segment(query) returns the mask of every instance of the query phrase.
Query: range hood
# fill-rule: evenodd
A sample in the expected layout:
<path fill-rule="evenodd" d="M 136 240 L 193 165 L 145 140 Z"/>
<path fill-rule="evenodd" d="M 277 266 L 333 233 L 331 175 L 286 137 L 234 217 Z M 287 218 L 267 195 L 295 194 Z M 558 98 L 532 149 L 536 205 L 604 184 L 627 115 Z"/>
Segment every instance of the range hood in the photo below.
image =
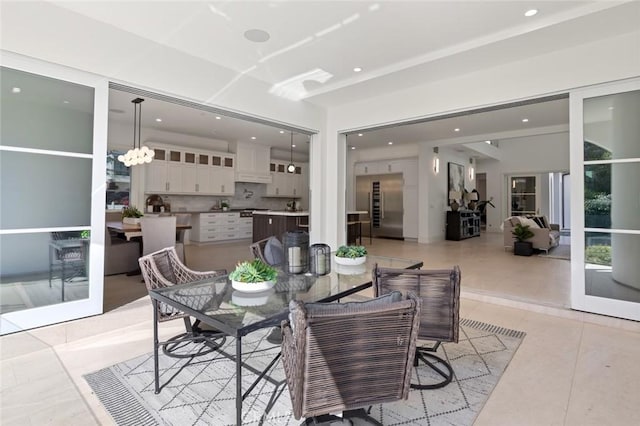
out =
<path fill-rule="evenodd" d="M 236 167 L 235 182 L 261 183 L 271 183 L 272 179 L 270 171 L 270 147 L 246 143 L 238 142 L 236 152 Z"/>

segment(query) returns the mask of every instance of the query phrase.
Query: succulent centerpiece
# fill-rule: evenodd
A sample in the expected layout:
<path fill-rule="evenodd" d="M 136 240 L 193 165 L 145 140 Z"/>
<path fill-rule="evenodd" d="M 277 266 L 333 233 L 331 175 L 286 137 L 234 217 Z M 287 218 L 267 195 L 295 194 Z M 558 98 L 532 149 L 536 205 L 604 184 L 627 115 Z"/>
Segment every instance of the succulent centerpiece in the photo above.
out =
<path fill-rule="evenodd" d="M 232 282 L 232 287 L 238 291 L 247 292 L 259 292 L 267 290 L 274 286 L 277 278 L 277 270 L 259 259 L 251 261 L 244 261 L 237 264 L 235 269 L 228 275 Z"/>
<path fill-rule="evenodd" d="M 354 246 L 343 246 L 339 247 L 335 254 L 335 259 L 336 263 L 343 265 L 359 265 L 366 262 L 367 249 L 363 246 L 352 245 Z"/>

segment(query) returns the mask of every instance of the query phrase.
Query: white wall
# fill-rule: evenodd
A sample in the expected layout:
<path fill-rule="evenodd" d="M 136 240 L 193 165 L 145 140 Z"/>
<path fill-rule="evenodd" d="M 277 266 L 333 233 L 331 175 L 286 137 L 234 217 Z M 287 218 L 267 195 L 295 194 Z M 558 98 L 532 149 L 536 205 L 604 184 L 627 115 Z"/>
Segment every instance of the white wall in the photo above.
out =
<path fill-rule="evenodd" d="M 507 176 L 527 174 L 539 175 L 539 179 L 543 203 L 541 207 L 541 213 L 549 215 L 549 185 L 548 172 L 569 171 L 569 132 L 560 133 L 501 140 L 499 144 L 499 149 L 504 152 L 503 160 L 478 160 L 477 165 L 477 172 L 486 173 L 487 179 L 487 194 L 481 194 L 487 199 L 494 197 L 493 203 L 497 208 L 487 207 L 487 232 L 501 232 L 500 227 L 504 219 L 508 214 L 507 182 Z"/>
<path fill-rule="evenodd" d="M 325 131 L 324 154 L 338 160 L 325 165 L 327 169 L 344 164 L 345 152 L 344 136 L 338 136 L 343 131 L 370 127 L 384 123 L 398 122 L 419 117 L 436 116 L 448 112 L 465 110 L 556 93 L 566 92 L 574 88 L 627 78 L 640 75 L 640 55 L 629 55 L 640 50 L 640 31 L 585 44 L 575 48 L 561 50 L 492 68 L 472 71 L 465 75 L 445 80 L 431 81 L 411 89 L 371 97 L 329 109 Z M 323 212 L 323 234 L 327 242 L 332 245 L 344 241 L 344 236 L 332 230 L 343 229 L 340 222 L 342 215 L 335 212 L 344 211 L 343 200 L 344 186 L 337 186 L 344 174 L 326 179 L 312 181 L 312 191 L 327 194 L 320 206 Z M 490 180 L 488 176 L 488 192 L 496 192 L 497 183 Z M 427 202 L 421 199 L 422 211 L 426 211 Z M 426 151 L 419 161 L 424 166 Z M 421 196 L 426 196 L 427 191 L 421 191 Z"/>

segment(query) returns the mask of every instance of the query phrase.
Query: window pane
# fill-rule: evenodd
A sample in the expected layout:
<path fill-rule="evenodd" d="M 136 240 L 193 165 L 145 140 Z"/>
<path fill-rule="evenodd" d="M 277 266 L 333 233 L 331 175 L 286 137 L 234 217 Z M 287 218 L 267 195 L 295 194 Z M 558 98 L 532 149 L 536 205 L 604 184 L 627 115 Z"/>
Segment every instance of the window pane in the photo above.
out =
<path fill-rule="evenodd" d="M 124 155 L 125 151 L 109 150 L 107 154 L 107 180 L 106 203 L 106 209 L 112 209 L 119 210 L 129 205 L 130 189 L 130 168 L 126 167 L 123 163 L 117 160 L 118 155 Z"/>
<path fill-rule="evenodd" d="M 0 235 L 0 250 L 2 254 L 0 260 L 0 314 L 36 307 L 61 303 L 64 297 L 65 302 L 88 298 L 89 254 L 88 230 L 83 232 L 68 232 Z"/>
<path fill-rule="evenodd" d="M 584 165 L 585 175 L 585 227 L 592 228 L 609 228 L 629 230 L 640 230 L 640 215 L 637 204 L 640 191 L 640 162 L 627 163 Z"/>
<path fill-rule="evenodd" d="M 0 132 L 2 145 L 90 154 L 93 150 L 93 121 L 94 89 L 88 87 L 15 70 L 0 66 L 0 81 L 2 89 L 0 100 Z"/>
<path fill-rule="evenodd" d="M 0 228 L 5 229 L 14 229 L 77 226 L 90 226 L 92 159 L 3 151 L 0 155 L 0 191 L 1 195 L 0 212 Z"/>
<path fill-rule="evenodd" d="M 628 254 L 640 252 L 640 235 L 628 234 L 616 234 L 588 232 L 585 236 L 585 290 L 588 295 L 635 302 L 640 302 L 640 275 L 638 275 L 638 264 L 637 257 Z"/>
<path fill-rule="evenodd" d="M 633 91 L 588 99 L 584 100 L 584 161 L 590 161 L 614 159 L 640 158 L 640 138 L 636 137 L 640 134 L 640 91 Z"/>

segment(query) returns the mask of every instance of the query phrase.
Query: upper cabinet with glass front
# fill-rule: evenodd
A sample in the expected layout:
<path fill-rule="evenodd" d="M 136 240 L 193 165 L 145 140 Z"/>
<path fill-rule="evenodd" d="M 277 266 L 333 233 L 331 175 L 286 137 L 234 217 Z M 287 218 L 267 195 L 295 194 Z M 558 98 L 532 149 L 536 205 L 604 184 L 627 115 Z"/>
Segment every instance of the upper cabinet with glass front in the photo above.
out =
<path fill-rule="evenodd" d="M 146 175 L 145 182 L 145 193 L 211 195 L 233 195 L 235 191 L 234 173 L 235 155 L 231 153 L 223 153 L 186 148 L 182 149 L 164 145 L 149 143 L 150 147 L 154 149 L 156 154 L 153 161 L 145 166 Z"/>

